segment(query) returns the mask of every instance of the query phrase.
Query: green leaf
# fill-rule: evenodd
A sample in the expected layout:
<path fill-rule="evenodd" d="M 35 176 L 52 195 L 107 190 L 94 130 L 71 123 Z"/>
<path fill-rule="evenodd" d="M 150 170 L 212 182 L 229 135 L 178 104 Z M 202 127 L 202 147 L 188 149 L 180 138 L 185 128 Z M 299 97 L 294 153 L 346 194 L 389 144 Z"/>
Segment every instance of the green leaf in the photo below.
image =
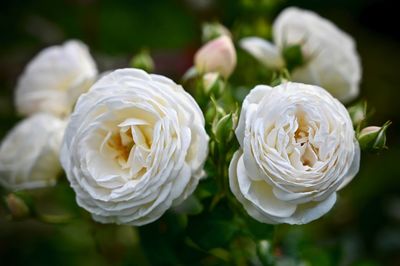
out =
<path fill-rule="evenodd" d="M 177 252 L 179 245 L 184 242 L 184 230 L 186 226 L 186 216 L 182 215 L 178 215 L 170 213 L 166 213 L 157 221 L 144 226 L 138 227 L 141 242 L 143 249 L 152 265 L 175 265 L 180 263 L 179 256 Z"/>
<path fill-rule="evenodd" d="M 199 184 L 195 192 L 196 197 L 200 200 L 201 200 L 212 197 L 212 196 L 216 195 L 218 191 L 218 187 L 217 187 L 214 179 L 212 178 L 207 178 L 209 179 L 202 180 Z M 206 168 L 206 171 L 215 174 L 213 170 L 212 172 L 213 169 L 207 170 Z M 207 164 L 206 167 L 207 169 Z"/>
<path fill-rule="evenodd" d="M 205 212 L 200 215 L 195 216 L 191 216 L 188 225 L 187 231 L 188 235 L 192 240 L 195 243 L 201 248 L 206 250 L 210 250 L 214 248 L 223 248 L 228 246 L 230 242 L 239 231 L 240 229 L 237 223 L 235 223 L 232 214 L 224 202 L 220 202 L 213 210 L 209 212 Z"/>

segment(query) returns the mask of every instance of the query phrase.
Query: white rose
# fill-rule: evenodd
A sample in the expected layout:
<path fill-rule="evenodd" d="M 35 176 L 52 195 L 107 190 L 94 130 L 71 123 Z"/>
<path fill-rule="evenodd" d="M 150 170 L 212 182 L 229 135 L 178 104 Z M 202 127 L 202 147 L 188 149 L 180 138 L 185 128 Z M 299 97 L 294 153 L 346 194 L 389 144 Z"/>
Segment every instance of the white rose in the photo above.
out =
<path fill-rule="evenodd" d="M 194 60 L 196 69 L 201 73 L 216 72 L 227 78 L 231 75 L 234 70 L 236 66 L 237 61 L 235 48 L 232 41 L 230 37 L 225 35 L 219 37 L 208 42 L 203 46 L 196 52 Z"/>
<path fill-rule="evenodd" d="M 79 99 L 67 128 L 61 153 L 61 161 L 71 185 L 75 191 L 78 204 L 90 212 L 95 220 L 104 223 L 139 225 L 147 224 L 157 219 L 173 205 L 179 204 L 193 192 L 204 173 L 203 167 L 208 151 L 208 137 L 205 131 L 203 114 L 192 97 L 170 79 L 156 75 L 149 75 L 145 72 L 137 69 L 122 69 L 115 71 L 96 82 L 90 90 Z"/>
<path fill-rule="evenodd" d="M 359 170 L 360 151 L 349 115 L 343 105 L 320 87 L 298 83 L 286 83 L 273 88 L 261 85 L 253 89 L 245 99 L 236 133 L 241 148 L 235 153 L 230 165 L 229 173 L 230 187 L 233 193 L 252 217 L 261 222 L 272 223 L 304 224 L 316 219 L 328 212 L 333 206 L 336 200 L 336 191 L 346 185 L 355 175 Z"/>
<path fill-rule="evenodd" d="M 17 126 L 10 131 L 1 144 L 0 149 L 0 184 L 10 190 L 30 189 L 54 185 L 61 168 L 59 161 L 59 152 L 66 123 L 62 120 L 49 114 L 39 113 L 21 121 Z"/>
<path fill-rule="evenodd" d="M 332 23 L 313 12 L 293 7 L 290 7 L 281 12 L 273 24 L 273 33 L 275 45 L 257 37 L 252 37 L 241 39 L 241 47 L 246 50 L 261 62 L 270 67 L 275 68 L 281 68 L 283 60 L 282 55 L 282 51 L 286 46 L 293 45 L 301 45 L 302 52 L 305 62 L 302 66 L 295 68 L 292 74 L 292 80 L 317 85 L 323 87 L 342 102 L 347 102 L 358 96 L 361 77 L 361 66 L 360 61 L 353 38 L 338 28 Z"/>
<path fill-rule="evenodd" d="M 95 63 L 90 54 L 86 45 L 79 41 L 68 41 L 62 45 L 49 47 L 43 50 L 29 62 L 23 73 L 19 78 L 16 90 L 15 100 L 17 109 L 20 114 L 27 115 L 38 112 L 47 112 L 59 116 L 64 116 L 70 113 L 78 97 L 90 87 L 95 80 L 97 75 L 97 69 Z"/>

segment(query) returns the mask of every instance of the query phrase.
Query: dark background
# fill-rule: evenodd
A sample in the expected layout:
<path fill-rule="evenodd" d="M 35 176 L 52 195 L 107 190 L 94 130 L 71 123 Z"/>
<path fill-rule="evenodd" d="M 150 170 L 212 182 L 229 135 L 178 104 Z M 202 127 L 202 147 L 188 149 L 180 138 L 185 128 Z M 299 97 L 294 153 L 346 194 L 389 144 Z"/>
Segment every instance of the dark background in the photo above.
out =
<path fill-rule="evenodd" d="M 201 23 L 207 21 L 219 21 L 233 30 L 235 38 L 253 33 L 251 25 L 258 25 L 258 33 L 269 34 L 268 22 L 285 6 L 293 5 L 313 10 L 332 21 L 355 38 L 363 67 L 363 78 L 360 98 L 366 99 L 375 112 L 371 119 L 371 125 L 381 125 L 388 119 L 394 122 L 388 131 L 388 150 L 378 155 L 363 154 L 360 172 L 351 184 L 341 191 L 339 199 L 333 210 L 323 218 L 305 226 L 278 225 L 276 236 L 282 244 L 282 252 L 294 258 L 305 256 L 312 257 L 310 265 L 400 265 L 400 101 L 400 35 L 398 10 L 395 6 L 396 1 L 360 0 L 320 1 L 316 0 L 298 1 L 266 1 L 158 0 L 135 1 L 55 0 L 19 1 L 1 1 L 0 8 L 0 139 L 18 120 L 13 105 L 13 91 L 18 77 L 27 62 L 42 48 L 73 38 L 80 39 L 88 45 L 101 71 L 127 66 L 131 57 L 145 47 L 149 49 L 155 60 L 155 72 L 169 76 L 177 81 L 187 68 L 191 66 L 193 54 L 201 43 Z M 5 208 L 0 206 L 0 265 L 145 265 L 147 261 L 141 250 L 137 234 L 129 227 L 104 226 L 90 222 L 90 218 L 75 205 L 73 193 L 64 179 L 54 188 L 34 192 L 33 197 L 38 199 L 38 208 L 47 212 L 69 212 L 81 214 L 85 219 L 77 219 L 65 225 L 47 225 L 34 220 L 22 221 L 9 221 Z M 297 265 L 293 259 L 285 259 L 281 265 Z M 239 78 L 241 73 L 237 70 L 234 75 Z"/>

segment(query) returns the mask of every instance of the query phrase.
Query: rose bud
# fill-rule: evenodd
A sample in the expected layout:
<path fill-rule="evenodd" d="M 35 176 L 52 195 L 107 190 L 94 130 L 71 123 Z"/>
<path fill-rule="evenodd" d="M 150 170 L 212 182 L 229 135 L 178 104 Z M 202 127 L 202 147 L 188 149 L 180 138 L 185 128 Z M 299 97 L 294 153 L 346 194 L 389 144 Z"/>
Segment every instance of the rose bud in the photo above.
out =
<path fill-rule="evenodd" d="M 202 28 L 202 38 L 203 42 L 207 42 L 224 35 L 231 37 L 231 34 L 229 30 L 224 26 L 219 23 L 215 22 L 217 23 L 205 23 Z"/>
<path fill-rule="evenodd" d="M 194 61 L 196 69 L 201 73 L 213 72 L 217 72 L 223 76 L 224 78 L 228 78 L 232 73 L 236 65 L 236 52 L 232 40 L 227 36 L 224 35 L 207 43 L 199 49 L 195 55 Z"/>
<path fill-rule="evenodd" d="M 211 124 L 211 125 L 215 126 L 221 117 L 225 116 L 226 114 L 222 107 L 218 104 L 212 96 L 211 97 L 211 101 L 209 104 L 209 106 L 206 111 L 205 116 L 207 123 Z"/>
<path fill-rule="evenodd" d="M 147 50 L 143 50 L 132 58 L 130 65 L 134 68 L 138 68 L 148 72 L 153 72 L 154 70 L 154 62 L 151 56 Z"/>
<path fill-rule="evenodd" d="M 367 127 L 361 130 L 361 131 L 358 138 L 360 146 L 362 150 L 373 151 L 378 151 L 382 149 L 386 148 L 386 131 L 391 122 L 386 122 L 382 127 L 372 126 Z"/>
<path fill-rule="evenodd" d="M 227 142 L 232 138 L 233 134 L 233 124 L 232 113 L 229 113 L 223 117 L 217 122 L 213 131 L 214 131 L 215 137 L 217 141 L 217 142 L 222 143 L 222 142 L 226 143 Z"/>

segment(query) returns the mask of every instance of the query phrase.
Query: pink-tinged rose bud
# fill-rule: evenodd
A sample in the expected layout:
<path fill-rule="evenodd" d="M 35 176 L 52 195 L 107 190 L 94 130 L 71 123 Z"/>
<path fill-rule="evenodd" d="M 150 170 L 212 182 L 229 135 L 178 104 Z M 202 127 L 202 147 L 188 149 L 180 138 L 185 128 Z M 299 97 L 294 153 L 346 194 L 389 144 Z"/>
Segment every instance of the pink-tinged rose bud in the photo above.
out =
<path fill-rule="evenodd" d="M 236 52 L 232 41 L 229 37 L 224 35 L 207 43 L 196 52 L 195 57 L 195 66 L 197 70 L 201 73 L 216 72 L 220 73 L 223 77 L 228 78 L 232 73 L 236 65 Z"/>

